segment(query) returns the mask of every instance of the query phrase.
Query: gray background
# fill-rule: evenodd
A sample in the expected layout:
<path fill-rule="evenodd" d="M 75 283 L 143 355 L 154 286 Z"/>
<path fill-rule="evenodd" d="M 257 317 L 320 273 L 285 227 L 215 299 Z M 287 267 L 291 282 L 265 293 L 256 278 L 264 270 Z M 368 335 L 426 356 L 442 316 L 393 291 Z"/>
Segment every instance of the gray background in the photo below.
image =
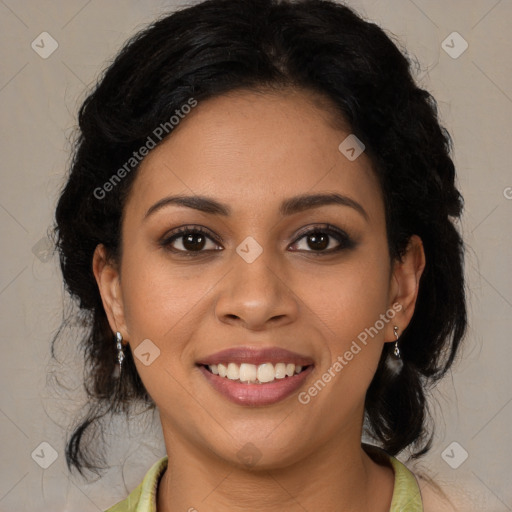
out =
<path fill-rule="evenodd" d="M 128 427 L 118 419 L 106 433 L 112 447 L 107 455 L 111 468 L 101 480 L 87 484 L 67 473 L 63 451 L 65 434 L 74 412 L 80 411 L 80 360 L 73 348 L 78 334 L 72 330 L 67 333 L 68 344 L 59 345 L 59 364 L 49 358 L 50 341 L 62 319 L 64 295 L 56 259 L 48 257 L 46 236 L 70 153 L 77 108 L 98 75 L 126 39 L 157 16 L 184 3 L 149 0 L 111 0 L 107 2 L 77 0 L 31 1 L 0 0 L 0 45 L 1 173 L 0 206 L 1 259 L 0 274 L 1 347 L 0 370 L 0 511 L 99 511 L 124 498 L 138 483 L 151 464 L 165 453 L 158 416 L 139 415 Z M 512 417 L 511 337 L 512 290 L 510 223 L 512 208 L 512 175 L 510 168 L 512 93 L 510 25 L 512 21 L 512 1 L 487 0 L 351 0 L 349 4 L 394 35 L 421 64 L 417 79 L 438 99 L 441 119 L 453 136 L 459 184 L 465 198 L 466 212 L 460 227 L 468 245 L 467 270 L 470 327 L 461 358 L 433 395 L 432 407 L 437 419 L 436 443 L 430 453 L 410 468 L 427 471 L 441 484 L 470 493 L 475 511 L 512 511 L 511 463 Z M 58 49 L 45 59 L 30 46 L 33 41 L 39 44 L 39 53 L 50 50 L 50 41 L 37 36 L 46 31 L 58 42 Z M 456 30 L 470 46 L 455 59 L 443 49 L 443 40 L 455 51 L 462 49 L 461 41 L 449 35 Z"/>

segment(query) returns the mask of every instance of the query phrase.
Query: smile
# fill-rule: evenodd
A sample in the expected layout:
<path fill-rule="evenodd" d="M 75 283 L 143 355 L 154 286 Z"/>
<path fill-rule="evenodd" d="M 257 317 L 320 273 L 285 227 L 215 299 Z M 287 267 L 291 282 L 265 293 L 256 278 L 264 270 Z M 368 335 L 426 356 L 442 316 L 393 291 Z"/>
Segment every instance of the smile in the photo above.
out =
<path fill-rule="evenodd" d="M 267 406 L 281 401 L 293 394 L 300 388 L 312 371 L 313 365 L 303 367 L 292 364 L 280 363 L 275 364 L 265 363 L 258 366 L 244 363 L 240 364 L 230 363 L 226 365 L 221 364 L 215 365 L 199 365 L 199 369 L 213 389 L 232 402 L 239 405 L 252 406 Z"/>
<path fill-rule="evenodd" d="M 277 379 L 282 379 L 288 377 L 292 377 L 296 374 L 300 374 L 305 367 L 291 363 L 276 363 L 274 366 L 271 362 L 258 365 L 246 363 L 239 364 L 231 362 L 226 364 L 208 365 L 208 369 L 214 374 L 227 379 L 240 382 L 251 383 L 265 383 L 272 382 Z"/>

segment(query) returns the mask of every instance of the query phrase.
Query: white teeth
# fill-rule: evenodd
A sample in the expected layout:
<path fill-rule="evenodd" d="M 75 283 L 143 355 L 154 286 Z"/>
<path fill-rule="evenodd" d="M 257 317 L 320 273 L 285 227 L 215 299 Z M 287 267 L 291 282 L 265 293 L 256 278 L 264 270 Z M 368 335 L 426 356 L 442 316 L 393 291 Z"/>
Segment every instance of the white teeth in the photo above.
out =
<path fill-rule="evenodd" d="M 239 373 L 239 378 L 241 382 L 247 382 L 256 381 L 257 375 L 257 367 L 252 364 L 241 363 Z M 233 362 L 229 364 L 234 364 Z"/>
<path fill-rule="evenodd" d="M 286 364 L 282 363 L 277 363 L 275 366 L 275 378 L 277 379 L 281 379 L 285 377 L 286 375 Z"/>
<path fill-rule="evenodd" d="M 275 371 L 273 366 L 270 362 L 266 364 L 262 364 L 258 366 L 257 375 L 257 380 L 262 383 L 269 382 L 273 381 L 275 378 Z"/>
<path fill-rule="evenodd" d="M 249 383 L 265 383 L 274 381 L 276 379 L 281 379 L 301 373 L 304 367 L 300 365 L 296 365 L 292 363 L 276 363 L 275 366 L 271 363 L 266 363 L 258 365 L 243 363 L 239 365 L 231 362 L 232 363 L 208 365 L 208 367 L 212 373 L 231 380 Z"/>
<path fill-rule="evenodd" d="M 240 375 L 240 369 L 237 365 L 233 363 L 229 363 L 227 368 L 227 372 L 226 376 L 231 380 L 235 380 L 239 379 Z"/>

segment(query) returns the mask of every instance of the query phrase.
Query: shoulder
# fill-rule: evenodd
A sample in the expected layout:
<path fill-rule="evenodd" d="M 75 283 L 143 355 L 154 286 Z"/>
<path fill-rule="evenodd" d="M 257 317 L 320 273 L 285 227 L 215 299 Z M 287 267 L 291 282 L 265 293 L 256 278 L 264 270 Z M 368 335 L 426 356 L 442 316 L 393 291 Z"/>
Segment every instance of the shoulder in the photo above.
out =
<path fill-rule="evenodd" d="M 434 482 L 418 476 L 418 482 L 420 489 L 424 511 L 425 512 L 457 512 L 457 508 L 455 506 L 443 490 L 436 484 Z"/>
<path fill-rule="evenodd" d="M 160 479 L 167 467 L 168 463 L 168 458 L 166 454 L 165 456 L 155 462 L 146 473 L 141 483 L 131 492 L 127 498 L 107 509 L 105 512 L 152 512 L 156 511 L 157 499 L 157 490 Z"/>
<path fill-rule="evenodd" d="M 424 512 L 468 512 L 474 509 L 471 502 L 461 489 L 450 486 L 450 488 L 442 487 L 431 478 L 423 474 L 415 473 L 420 489 Z"/>

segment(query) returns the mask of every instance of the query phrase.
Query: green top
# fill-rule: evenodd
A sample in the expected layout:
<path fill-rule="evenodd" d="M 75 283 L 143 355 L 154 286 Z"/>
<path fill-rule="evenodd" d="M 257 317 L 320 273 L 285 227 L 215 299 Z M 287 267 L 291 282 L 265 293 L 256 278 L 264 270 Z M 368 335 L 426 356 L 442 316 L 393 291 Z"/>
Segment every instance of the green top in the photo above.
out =
<path fill-rule="evenodd" d="M 395 483 L 392 498 L 390 512 L 423 512 L 423 506 L 419 486 L 413 473 L 402 463 L 379 448 L 369 445 L 365 445 L 366 451 L 371 451 L 373 460 L 389 461 L 395 475 Z M 156 505 L 156 499 L 158 483 L 168 465 L 168 456 L 166 455 L 155 463 L 147 472 L 139 486 L 134 489 L 126 499 L 109 508 L 106 512 L 157 512 Z"/>

